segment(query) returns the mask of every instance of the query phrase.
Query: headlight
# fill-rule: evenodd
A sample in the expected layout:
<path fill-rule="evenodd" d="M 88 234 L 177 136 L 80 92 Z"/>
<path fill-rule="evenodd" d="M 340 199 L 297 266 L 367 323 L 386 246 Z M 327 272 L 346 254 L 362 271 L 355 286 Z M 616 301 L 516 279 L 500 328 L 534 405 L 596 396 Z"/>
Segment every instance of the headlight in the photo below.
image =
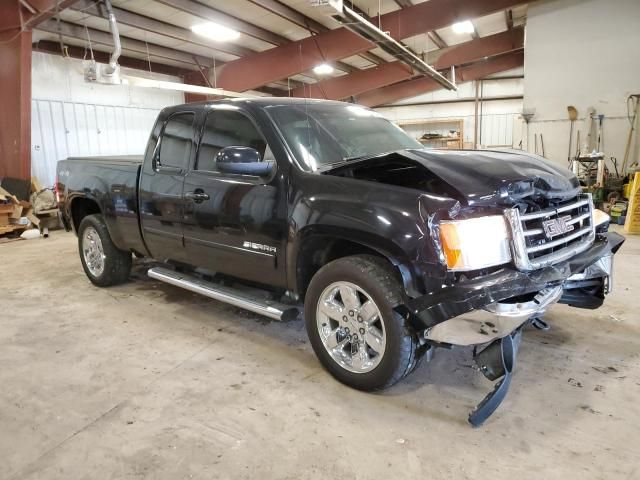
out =
<path fill-rule="evenodd" d="M 593 213 L 594 223 L 594 224 L 596 228 L 600 226 L 610 222 L 610 216 L 606 213 L 603 211 L 599 209 L 594 209 Z"/>
<path fill-rule="evenodd" d="M 488 216 L 477 218 L 455 221 L 444 221 L 440 223 L 440 235 L 443 251 L 449 270 L 462 271 L 473 270 L 508 263 L 511 259 L 507 227 L 503 216 Z"/>

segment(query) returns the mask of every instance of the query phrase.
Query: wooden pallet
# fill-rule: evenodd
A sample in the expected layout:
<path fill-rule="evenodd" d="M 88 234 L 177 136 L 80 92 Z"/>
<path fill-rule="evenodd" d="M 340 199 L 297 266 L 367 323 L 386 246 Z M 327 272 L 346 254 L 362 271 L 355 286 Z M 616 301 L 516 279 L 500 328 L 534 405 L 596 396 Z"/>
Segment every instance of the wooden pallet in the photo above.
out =
<path fill-rule="evenodd" d="M 0 245 L 13 242 L 21 241 L 25 240 L 24 238 L 20 237 L 16 237 L 0 236 Z"/>
<path fill-rule="evenodd" d="M 4 225 L 0 225 L 0 236 L 6 235 L 13 232 L 25 230 L 28 227 L 25 225 L 18 225 L 6 224 Z"/>

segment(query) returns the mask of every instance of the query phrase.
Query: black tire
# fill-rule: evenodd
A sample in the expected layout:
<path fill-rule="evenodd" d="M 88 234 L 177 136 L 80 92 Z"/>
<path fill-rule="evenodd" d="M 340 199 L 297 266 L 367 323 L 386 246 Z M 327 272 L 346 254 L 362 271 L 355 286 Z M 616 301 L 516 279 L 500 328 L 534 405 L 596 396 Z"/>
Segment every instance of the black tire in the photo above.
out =
<path fill-rule="evenodd" d="M 408 327 L 401 315 L 393 309 L 402 303 L 401 287 L 391 266 L 385 259 L 370 255 L 357 255 L 338 259 L 322 267 L 312 278 L 305 297 L 305 319 L 307 332 L 312 346 L 318 358 L 325 369 L 341 382 L 358 390 L 369 391 L 381 390 L 392 386 L 412 371 L 417 361 L 418 343 L 416 336 Z M 337 363 L 325 348 L 319 333 L 316 318 L 317 305 L 324 290 L 333 283 L 339 281 L 349 282 L 363 289 L 377 305 L 384 323 L 386 339 L 386 347 L 379 364 L 370 371 L 363 373 L 353 373 Z"/>
<path fill-rule="evenodd" d="M 86 275 L 93 284 L 100 287 L 105 287 L 120 284 L 127 281 L 132 267 L 132 256 L 130 252 L 121 250 L 116 247 L 112 241 L 102 215 L 98 214 L 93 214 L 83 218 L 78 229 L 78 245 L 81 262 Z M 86 233 L 88 228 L 93 228 L 99 237 L 101 242 L 104 258 L 104 267 L 102 271 L 99 275 L 95 275 L 88 266 L 83 251 L 83 238 Z"/>

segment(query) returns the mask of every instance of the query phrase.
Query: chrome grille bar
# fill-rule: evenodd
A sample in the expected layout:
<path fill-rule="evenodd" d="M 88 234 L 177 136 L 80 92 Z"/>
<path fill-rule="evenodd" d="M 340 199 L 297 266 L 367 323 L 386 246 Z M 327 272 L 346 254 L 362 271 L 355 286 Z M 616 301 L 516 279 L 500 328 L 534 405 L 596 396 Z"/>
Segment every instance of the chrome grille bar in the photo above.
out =
<path fill-rule="evenodd" d="M 549 217 L 556 214 L 576 209 L 589 204 L 590 200 L 585 199 L 572 204 L 563 206 L 556 209 L 551 209 L 540 212 L 536 212 L 528 214 L 522 215 L 520 216 L 521 221 L 527 221 L 545 217 Z"/>
<path fill-rule="evenodd" d="M 593 218 L 593 202 L 590 194 L 582 194 L 572 203 L 541 211 L 521 215 L 518 208 L 510 208 L 503 213 L 511 229 L 512 238 L 511 243 L 513 257 L 516 267 L 521 270 L 534 270 L 566 260 L 577 254 L 587 250 L 592 244 L 595 238 L 595 228 Z M 544 237 L 538 240 L 536 236 L 546 235 L 543 226 L 543 219 L 550 218 L 559 218 L 561 213 L 579 210 L 568 215 L 572 217 L 566 220 L 565 225 L 571 225 L 578 224 L 579 230 L 557 235 L 552 241 Z M 589 212 L 579 211 L 585 206 L 589 207 Z M 551 250 L 545 255 L 546 250 Z"/>
<path fill-rule="evenodd" d="M 575 239 L 587 234 L 592 230 L 591 226 L 588 226 L 574 233 L 556 240 L 532 247 L 527 248 L 527 253 L 534 253 L 545 250 L 551 249 Z"/>
<path fill-rule="evenodd" d="M 570 220 L 565 223 L 567 224 L 574 224 L 590 218 L 591 214 L 591 212 L 580 215 L 581 216 L 575 217 Z"/>
<path fill-rule="evenodd" d="M 536 258 L 535 262 L 531 262 L 533 269 L 538 269 L 567 260 L 580 253 L 588 249 L 591 245 L 592 241 L 586 242 L 577 243 L 553 253 Z"/>

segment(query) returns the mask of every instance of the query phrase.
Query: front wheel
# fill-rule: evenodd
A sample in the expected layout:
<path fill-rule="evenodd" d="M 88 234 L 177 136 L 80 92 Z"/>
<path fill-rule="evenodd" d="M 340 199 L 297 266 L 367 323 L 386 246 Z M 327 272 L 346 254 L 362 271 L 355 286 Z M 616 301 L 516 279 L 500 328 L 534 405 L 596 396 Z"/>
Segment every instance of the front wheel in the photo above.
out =
<path fill-rule="evenodd" d="M 323 366 L 338 380 L 354 388 L 367 391 L 379 390 L 389 387 L 397 382 L 410 372 L 417 361 L 418 342 L 416 336 L 410 331 L 401 315 L 393 309 L 401 303 L 401 292 L 400 285 L 391 267 L 386 260 L 374 256 L 358 255 L 335 260 L 319 270 L 312 279 L 305 298 L 305 317 L 307 332 L 315 352 Z"/>
<path fill-rule="evenodd" d="M 85 273 L 92 283 L 98 286 L 103 287 L 124 283 L 128 279 L 132 265 L 132 257 L 130 252 L 119 250 L 112 241 L 102 215 L 96 214 L 84 217 L 78 229 L 78 244 L 81 261 Z"/>

